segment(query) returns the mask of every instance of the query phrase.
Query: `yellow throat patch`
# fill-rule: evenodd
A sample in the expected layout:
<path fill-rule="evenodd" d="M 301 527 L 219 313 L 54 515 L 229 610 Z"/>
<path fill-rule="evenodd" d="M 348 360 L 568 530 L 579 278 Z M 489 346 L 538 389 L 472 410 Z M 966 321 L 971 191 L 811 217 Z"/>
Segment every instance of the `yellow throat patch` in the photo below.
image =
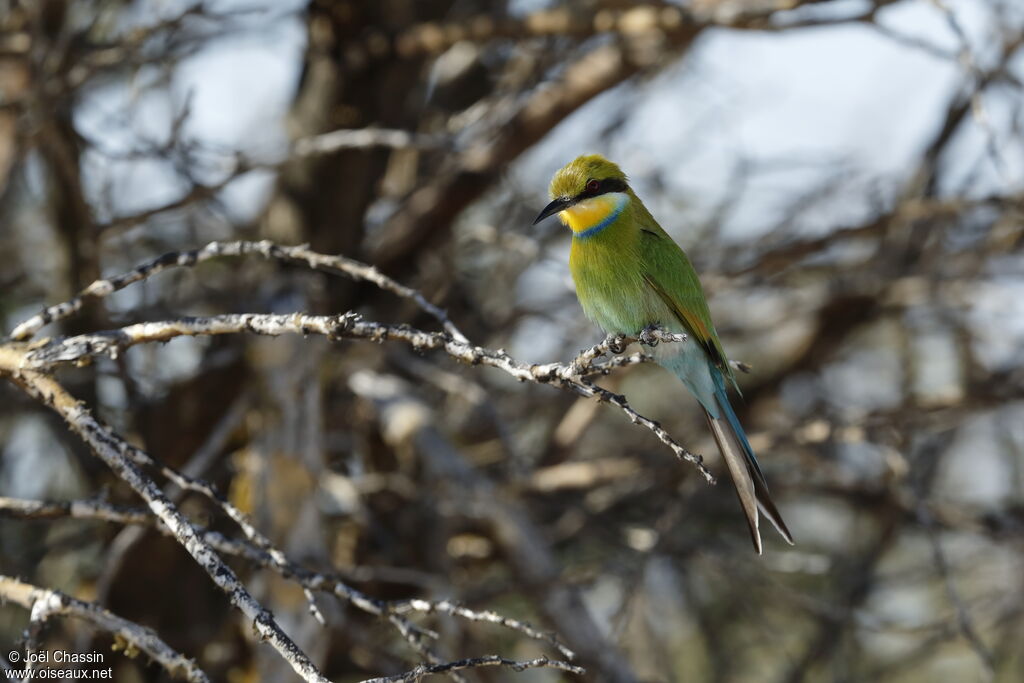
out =
<path fill-rule="evenodd" d="M 629 200 L 629 195 L 619 192 L 614 192 L 584 200 L 560 212 L 559 216 L 563 223 L 569 227 L 576 234 L 591 231 L 595 232 L 605 227 L 617 218 L 625 208 Z"/>

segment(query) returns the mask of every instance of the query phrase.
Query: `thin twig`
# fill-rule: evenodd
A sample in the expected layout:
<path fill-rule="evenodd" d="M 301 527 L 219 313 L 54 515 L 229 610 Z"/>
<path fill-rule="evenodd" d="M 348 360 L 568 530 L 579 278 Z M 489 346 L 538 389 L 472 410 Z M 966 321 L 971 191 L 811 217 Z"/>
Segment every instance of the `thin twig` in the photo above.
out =
<path fill-rule="evenodd" d="M 539 631 L 527 623 L 498 614 L 492 611 L 477 611 L 447 600 L 433 601 L 418 599 L 411 599 L 404 601 L 390 603 L 388 607 L 389 611 L 396 614 L 416 612 L 428 614 L 438 613 L 460 617 L 469 621 L 493 623 L 521 633 L 531 638 L 547 642 L 556 648 L 564 656 L 568 659 L 575 659 L 576 655 L 573 651 L 558 641 L 556 637 L 552 634 Z"/>

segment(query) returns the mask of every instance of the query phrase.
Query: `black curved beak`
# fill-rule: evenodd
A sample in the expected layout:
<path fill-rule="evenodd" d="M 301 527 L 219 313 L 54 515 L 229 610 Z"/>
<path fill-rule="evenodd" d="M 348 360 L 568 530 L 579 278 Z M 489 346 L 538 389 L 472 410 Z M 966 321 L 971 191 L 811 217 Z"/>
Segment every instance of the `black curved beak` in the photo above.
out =
<path fill-rule="evenodd" d="M 564 210 L 573 204 L 573 200 L 564 198 L 560 198 L 552 201 L 544 208 L 533 222 L 533 226 L 541 221 Z"/>

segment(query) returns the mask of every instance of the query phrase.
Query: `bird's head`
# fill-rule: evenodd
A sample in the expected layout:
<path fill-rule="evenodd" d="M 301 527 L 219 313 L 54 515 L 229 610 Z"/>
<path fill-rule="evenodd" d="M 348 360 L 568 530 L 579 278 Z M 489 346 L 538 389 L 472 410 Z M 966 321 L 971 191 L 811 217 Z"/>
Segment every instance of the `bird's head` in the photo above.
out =
<path fill-rule="evenodd" d="M 552 179 L 549 192 L 552 200 L 535 219 L 534 224 L 554 214 L 559 214 L 562 219 L 574 232 L 579 233 L 607 223 L 610 217 L 618 216 L 628 204 L 630 197 L 627 177 L 617 165 L 599 154 L 579 156 L 559 170 Z"/>

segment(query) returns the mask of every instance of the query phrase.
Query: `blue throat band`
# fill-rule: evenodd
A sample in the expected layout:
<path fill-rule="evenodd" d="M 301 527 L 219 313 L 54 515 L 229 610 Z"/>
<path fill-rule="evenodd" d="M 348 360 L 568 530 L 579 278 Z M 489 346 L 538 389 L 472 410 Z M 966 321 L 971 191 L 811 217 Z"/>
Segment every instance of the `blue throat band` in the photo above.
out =
<path fill-rule="evenodd" d="M 603 230 L 616 220 L 621 215 L 629 201 L 627 196 L 621 200 L 616 208 L 597 224 L 583 231 L 574 233 L 574 238 L 585 239 L 594 236 Z"/>

